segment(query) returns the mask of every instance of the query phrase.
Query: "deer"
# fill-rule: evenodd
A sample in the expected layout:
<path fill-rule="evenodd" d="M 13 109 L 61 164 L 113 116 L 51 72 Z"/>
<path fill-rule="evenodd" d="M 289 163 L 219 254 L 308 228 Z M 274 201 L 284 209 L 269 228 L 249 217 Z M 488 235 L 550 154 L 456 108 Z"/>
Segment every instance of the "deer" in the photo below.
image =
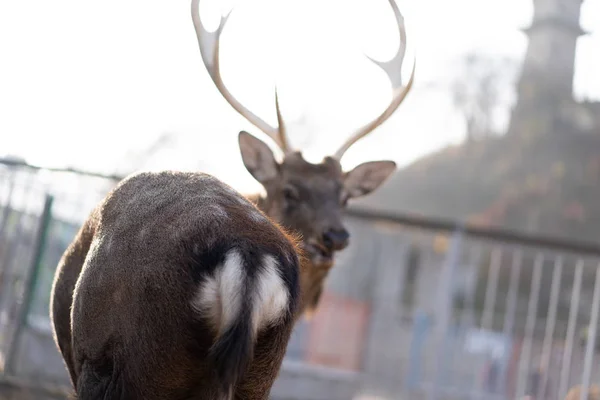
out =
<path fill-rule="evenodd" d="M 77 398 L 83 400 L 109 399 L 136 400 L 212 400 L 233 399 L 266 400 L 281 365 L 300 303 L 300 271 L 302 267 L 302 255 L 297 238 L 276 224 L 245 197 L 213 176 L 201 173 L 165 171 L 135 173 L 119 183 L 91 213 L 60 260 L 52 287 L 50 312 L 55 340 L 67 366 Z"/>
<path fill-rule="evenodd" d="M 411 89 L 414 79 L 416 64 L 414 60 L 410 77 L 406 85 L 402 84 L 401 73 L 407 42 L 403 16 L 394 0 L 388 0 L 394 14 L 400 37 L 400 44 L 394 57 L 385 63 L 368 58 L 386 73 L 392 85 L 392 98 L 387 108 L 374 119 L 350 134 L 348 138 L 333 155 L 325 157 L 321 163 L 316 164 L 306 161 L 301 152 L 291 147 L 285 124 L 280 110 L 277 89 L 275 89 L 275 108 L 278 127 L 272 126 L 241 104 L 226 87 L 221 76 L 219 58 L 220 38 L 231 12 L 222 17 L 216 31 L 209 32 L 201 21 L 199 13 L 199 0 L 192 0 L 192 17 L 203 63 L 216 88 L 233 109 L 272 140 L 281 159 L 279 163 L 268 144 L 246 131 L 241 131 L 238 136 L 239 147 L 245 168 L 262 186 L 264 192 L 245 195 L 271 218 L 302 238 L 301 246 L 309 260 L 310 268 L 304 269 L 301 278 L 301 287 L 303 291 L 301 310 L 308 319 L 315 312 L 322 294 L 327 276 L 334 264 L 335 255 L 349 245 L 350 235 L 343 222 L 343 214 L 349 201 L 371 193 L 381 186 L 396 169 L 396 162 L 388 160 L 365 162 L 348 171 L 342 171 L 341 160 L 347 150 L 382 124 L 396 111 Z"/>
<path fill-rule="evenodd" d="M 403 62 L 405 34 L 402 16 L 393 0 L 389 0 L 403 40 L 396 56 L 387 63 L 375 62 L 388 73 L 394 89 L 393 100 L 383 113 L 354 133 L 335 154 L 317 165 L 305 161 L 300 151 L 291 151 L 275 92 L 278 128 L 272 128 L 236 101 L 223 84 L 219 70 L 219 37 L 227 18 L 222 18 L 218 30 L 210 34 L 201 23 L 198 14 L 200 0 L 192 0 L 192 17 L 204 64 L 221 94 L 239 112 L 273 139 L 285 157 L 279 163 L 266 143 L 242 130 L 239 135 L 239 145 L 246 170 L 266 189 L 266 195 L 243 195 L 212 176 L 200 173 L 167 172 L 134 174 L 121 181 L 90 214 L 58 263 L 51 292 L 50 311 L 54 340 L 65 362 L 75 392 L 80 399 L 228 399 L 266 400 L 284 357 L 294 323 L 302 315 L 316 308 L 328 272 L 334 264 L 334 255 L 348 246 L 349 235 L 341 219 L 348 200 L 371 193 L 397 168 L 393 161 L 370 161 L 345 173 L 339 161 L 350 147 L 388 119 L 408 94 L 414 78 L 415 62 L 408 85 L 402 86 L 397 74 Z"/>

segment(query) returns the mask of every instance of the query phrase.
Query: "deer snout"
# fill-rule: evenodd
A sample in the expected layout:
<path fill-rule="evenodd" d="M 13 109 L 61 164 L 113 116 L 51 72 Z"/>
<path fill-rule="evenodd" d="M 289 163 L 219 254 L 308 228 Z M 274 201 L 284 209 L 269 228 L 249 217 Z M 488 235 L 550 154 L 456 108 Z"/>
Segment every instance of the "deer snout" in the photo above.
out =
<path fill-rule="evenodd" d="M 341 250 L 348 246 L 349 238 L 349 234 L 347 230 L 343 228 L 339 229 L 332 229 L 326 230 L 323 234 L 323 244 L 330 250 Z"/>

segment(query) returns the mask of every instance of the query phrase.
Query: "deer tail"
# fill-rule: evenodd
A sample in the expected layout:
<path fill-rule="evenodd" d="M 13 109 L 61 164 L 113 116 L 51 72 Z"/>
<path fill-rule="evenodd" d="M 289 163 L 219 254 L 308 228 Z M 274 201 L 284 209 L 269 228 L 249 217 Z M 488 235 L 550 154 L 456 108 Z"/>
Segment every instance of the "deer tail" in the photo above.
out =
<path fill-rule="evenodd" d="M 236 248 L 228 251 L 224 256 L 224 260 L 208 278 L 204 279 L 193 302 L 194 308 L 206 318 L 217 334 L 209 353 L 209 358 L 217 374 L 223 394 L 228 399 L 232 398 L 237 384 L 242 378 L 254 356 L 254 347 L 257 335 L 261 329 L 275 324 L 280 320 L 289 316 L 293 313 L 297 296 L 294 279 L 295 275 L 287 271 L 295 271 L 287 262 L 270 254 L 253 249 Z"/>

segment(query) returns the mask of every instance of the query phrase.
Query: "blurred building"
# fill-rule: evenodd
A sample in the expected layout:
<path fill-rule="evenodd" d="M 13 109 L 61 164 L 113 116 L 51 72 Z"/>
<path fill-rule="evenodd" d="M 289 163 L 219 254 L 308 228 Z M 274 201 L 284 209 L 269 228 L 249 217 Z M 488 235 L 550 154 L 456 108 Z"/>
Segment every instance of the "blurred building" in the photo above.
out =
<path fill-rule="evenodd" d="M 572 239 L 600 241 L 600 184 L 600 102 L 576 101 L 573 96 L 574 65 L 577 41 L 584 33 L 579 23 L 582 0 L 534 0 L 535 11 L 531 25 L 524 30 L 529 42 L 516 89 L 517 99 L 507 133 L 499 137 L 492 135 L 476 141 L 448 147 L 422 158 L 400 171 L 380 190 L 361 202 L 365 206 L 393 212 L 407 212 L 463 220 L 486 226 L 499 227 Z"/>
<path fill-rule="evenodd" d="M 572 131 L 583 134 L 597 134 L 600 130 L 600 102 L 577 102 L 573 97 L 573 84 L 577 43 L 578 38 L 587 33 L 579 25 L 582 0 L 534 0 L 534 16 L 531 25 L 523 31 L 528 37 L 528 46 L 522 69 L 520 80 L 517 86 L 518 100 L 511 119 L 510 132 L 514 133 L 538 131 L 562 133 Z"/>

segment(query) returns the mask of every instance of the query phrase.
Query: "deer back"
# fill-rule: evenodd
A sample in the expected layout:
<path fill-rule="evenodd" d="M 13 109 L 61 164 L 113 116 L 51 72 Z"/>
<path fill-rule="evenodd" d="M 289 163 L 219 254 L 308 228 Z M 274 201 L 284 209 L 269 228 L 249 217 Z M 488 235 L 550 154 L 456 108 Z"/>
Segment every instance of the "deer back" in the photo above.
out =
<path fill-rule="evenodd" d="M 299 261 L 295 241 L 240 194 L 208 174 L 165 172 L 137 174 L 125 180 L 108 195 L 89 219 L 91 240 L 83 263 L 63 264 L 55 286 L 64 288 L 60 277 L 69 277 L 80 268 L 72 297 L 70 325 L 72 348 L 63 355 L 72 375 L 79 398 L 186 399 L 192 396 L 202 399 L 230 398 L 265 399 L 281 365 L 299 302 Z M 86 234 L 78 236 L 72 248 L 82 247 L 90 238 Z M 66 328 L 55 326 L 56 335 Z M 55 310 L 56 315 L 63 315 L 65 310 Z M 55 290 L 53 297 L 65 296 Z"/>

